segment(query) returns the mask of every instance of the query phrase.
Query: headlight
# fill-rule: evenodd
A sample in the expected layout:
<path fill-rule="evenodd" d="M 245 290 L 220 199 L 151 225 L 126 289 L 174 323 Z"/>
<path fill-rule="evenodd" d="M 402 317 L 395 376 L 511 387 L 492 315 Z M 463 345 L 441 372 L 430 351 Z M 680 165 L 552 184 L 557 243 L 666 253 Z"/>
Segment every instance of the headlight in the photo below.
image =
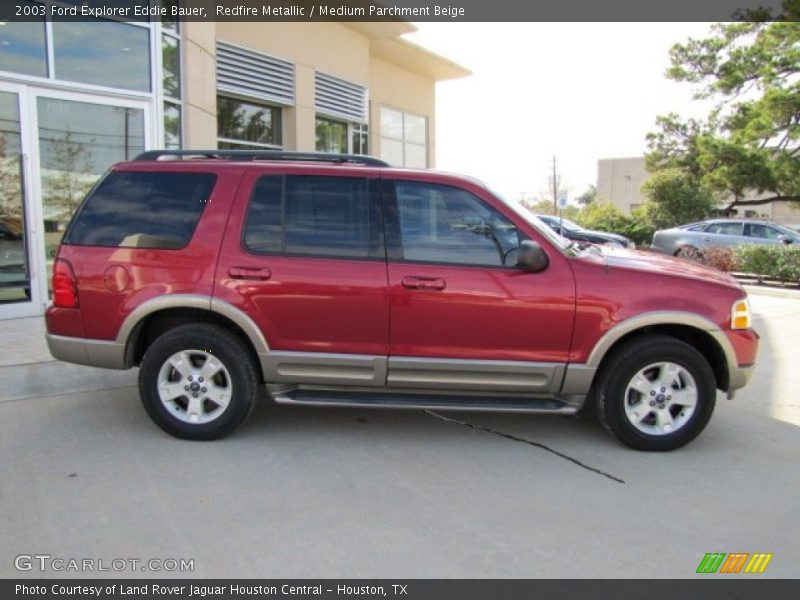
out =
<path fill-rule="evenodd" d="M 752 323 L 752 319 L 750 307 L 748 299 L 746 298 L 734 302 L 731 309 L 731 329 L 747 329 L 751 327 Z"/>

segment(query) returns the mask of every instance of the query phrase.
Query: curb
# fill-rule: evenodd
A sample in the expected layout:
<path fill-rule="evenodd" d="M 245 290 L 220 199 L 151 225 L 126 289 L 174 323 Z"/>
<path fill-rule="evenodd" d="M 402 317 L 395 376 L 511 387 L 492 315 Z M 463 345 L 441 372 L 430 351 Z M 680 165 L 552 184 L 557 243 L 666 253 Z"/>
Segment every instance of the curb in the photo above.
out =
<path fill-rule="evenodd" d="M 793 290 L 753 285 L 743 285 L 744 289 L 747 291 L 748 295 L 757 295 L 800 300 L 800 290 Z"/>

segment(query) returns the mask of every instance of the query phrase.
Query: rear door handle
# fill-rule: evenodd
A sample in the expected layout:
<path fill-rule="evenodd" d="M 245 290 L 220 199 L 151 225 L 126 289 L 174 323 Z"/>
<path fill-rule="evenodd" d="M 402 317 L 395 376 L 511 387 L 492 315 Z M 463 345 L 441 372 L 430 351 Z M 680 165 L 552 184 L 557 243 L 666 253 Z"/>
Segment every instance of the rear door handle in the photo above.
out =
<path fill-rule="evenodd" d="M 265 281 L 271 277 L 271 272 L 268 268 L 246 267 L 230 267 L 228 271 L 229 276 L 233 279 Z"/>
<path fill-rule="evenodd" d="M 406 289 L 429 290 L 444 290 L 446 286 L 446 282 L 443 278 L 408 276 L 402 278 L 401 283 Z"/>

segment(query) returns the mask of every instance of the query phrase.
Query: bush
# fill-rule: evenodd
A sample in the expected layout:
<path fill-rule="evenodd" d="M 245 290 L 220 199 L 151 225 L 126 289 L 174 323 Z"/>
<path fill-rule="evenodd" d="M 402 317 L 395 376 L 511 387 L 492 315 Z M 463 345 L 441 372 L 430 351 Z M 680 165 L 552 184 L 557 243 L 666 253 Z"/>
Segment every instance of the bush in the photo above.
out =
<path fill-rule="evenodd" d="M 640 209 L 634 210 L 630 216 L 624 214 L 611 203 L 598 200 L 586 206 L 577 216 L 575 220 L 585 228 L 622 235 L 635 242 L 637 246 L 650 243 L 654 230 L 644 211 Z"/>
<path fill-rule="evenodd" d="M 720 270 L 726 272 L 738 271 L 738 264 L 732 247 L 711 247 L 702 250 L 702 262 L 706 265 Z"/>
<path fill-rule="evenodd" d="M 736 247 L 733 252 L 737 271 L 765 278 L 800 284 L 800 247 L 780 244 L 781 245 L 747 245 Z"/>

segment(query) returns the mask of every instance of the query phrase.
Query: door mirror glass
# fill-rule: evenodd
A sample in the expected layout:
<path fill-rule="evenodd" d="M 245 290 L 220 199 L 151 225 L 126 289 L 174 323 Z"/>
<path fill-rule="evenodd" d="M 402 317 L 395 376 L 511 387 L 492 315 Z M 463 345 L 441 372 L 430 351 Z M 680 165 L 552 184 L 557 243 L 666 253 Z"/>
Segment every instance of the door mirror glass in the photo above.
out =
<path fill-rule="evenodd" d="M 526 240 L 521 242 L 518 252 L 517 266 L 529 272 L 540 272 L 546 269 L 549 264 L 549 259 L 547 255 L 538 243 L 530 240 Z"/>
<path fill-rule="evenodd" d="M 784 244 L 791 244 L 793 243 L 793 239 L 789 236 L 785 235 L 782 235 L 777 238 Z"/>

